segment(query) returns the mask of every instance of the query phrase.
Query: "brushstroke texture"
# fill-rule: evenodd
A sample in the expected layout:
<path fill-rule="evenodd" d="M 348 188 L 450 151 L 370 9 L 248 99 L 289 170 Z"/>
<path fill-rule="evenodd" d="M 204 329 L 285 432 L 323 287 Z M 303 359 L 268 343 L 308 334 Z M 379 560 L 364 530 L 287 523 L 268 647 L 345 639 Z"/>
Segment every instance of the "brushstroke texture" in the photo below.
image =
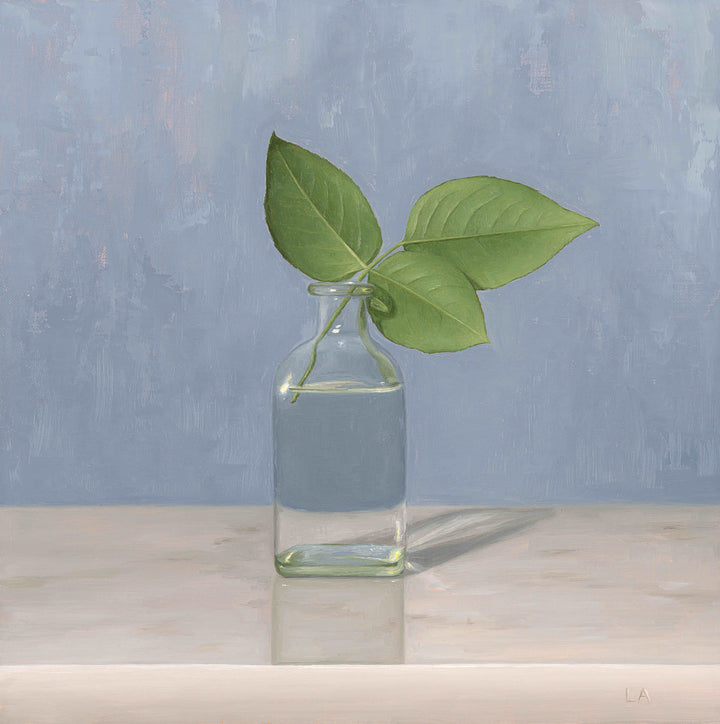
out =
<path fill-rule="evenodd" d="M 569 208 L 581 208 L 602 224 L 527 279 L 481 294 L 493 345 L 433 358 L 395 349 L 409 382 L 410 498 L 415 501 L 466 502 L 604 500 L 720 500 L 720 191 L 717 174 L 720 157 L 720 9 L 716 2 L 555 2 L 504 0 L 442 3 L 213 1 L 11 2 L 0 5 L 0 503 L 123 502 L 266 502 L 270 500 L 269 388 L 274 366 L 310 329 L 311 304 L 303 301 L 303 281 L 274 251 L 263 220 L 264 154 L 273 129 L 337 163 L 368 195 L 389 245 L 402 239 L 409 208 L 426 189 L 449 178 L 487 174 L 527 183 Z"/>

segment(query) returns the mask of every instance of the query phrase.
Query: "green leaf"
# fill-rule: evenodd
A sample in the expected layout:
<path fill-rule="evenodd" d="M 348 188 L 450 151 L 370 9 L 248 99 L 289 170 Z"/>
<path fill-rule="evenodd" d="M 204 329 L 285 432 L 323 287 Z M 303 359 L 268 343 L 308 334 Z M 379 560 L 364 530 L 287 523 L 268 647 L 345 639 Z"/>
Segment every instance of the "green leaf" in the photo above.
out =
<path fill-rule="evenodd" d="M 598 225 L 595 221 L 564 208 L 534 189 L 518 183 L 492 177 L 478 176 L 447 181 L 426 192 L 412 207 L 403 242 L 405 250 L 420 250 L 439 255 L 453 263 L 469 277 L 476 289 L 495 288 L 530 273 L 544 264 L 577 236 Z"/>
<path fill-rule="evenodd" d="M 350 177 L 325 159 L 294 144 L 282 140 L 273 133 L 269 144 L 267 158 L 265 208 L 266 221 L 275 245 L 286 260 L 310 277 L 322 281 L 337 281 L 348 278 L 365 267 L 377 254 L 382 244 L 381 231 L 369 203 Z"/>
<path fill-rule="evenodd" d="M 369 305 L 370 315 L 382 334 L 395 343 L 429 353 L 457 351 L 475 345 L 489 342 L 486 331 L 483 312 L 476 293 L 467 277 L 450 263 L 433 254 L 400 252 L 389 257 L 369 273 L 369 282 L 377 287 Z"/>

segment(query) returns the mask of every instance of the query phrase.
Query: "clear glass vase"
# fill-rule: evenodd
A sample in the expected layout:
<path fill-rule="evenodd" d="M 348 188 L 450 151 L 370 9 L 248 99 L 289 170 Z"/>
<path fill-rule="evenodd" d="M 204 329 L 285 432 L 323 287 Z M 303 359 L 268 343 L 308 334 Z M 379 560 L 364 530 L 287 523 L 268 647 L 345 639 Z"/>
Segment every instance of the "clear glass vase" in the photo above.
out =
<path fill-rule="evenodd" d="M 391 356 L 375 344 L 368 334 L 366 302 L 373 289 L 368 283 L 312 283 L 307 290 L 317 301 L 317 325 L 314 337 L 295 348 L 279 367 L 274 382 L 273 405 L 274 489 L 274 546 L 276 570 L 283 576 L 393 576 L 403 573 L 405 561 L 405 456 L 406 438 L 404 388 L 398 368 Z"/>

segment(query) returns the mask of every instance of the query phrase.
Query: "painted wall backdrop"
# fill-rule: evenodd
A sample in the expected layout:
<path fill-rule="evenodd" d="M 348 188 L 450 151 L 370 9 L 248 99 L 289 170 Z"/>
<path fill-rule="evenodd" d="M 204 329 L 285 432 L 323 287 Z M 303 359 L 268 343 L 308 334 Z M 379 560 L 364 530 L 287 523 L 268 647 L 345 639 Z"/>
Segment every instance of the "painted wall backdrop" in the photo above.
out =
<path fill-rule="evenodd" d="M 486 173 L 523 182 L 602 223 L 531 276 L 481 295 L 493 344 L 434 357 L 393 347 L 408 382 L 410 500 L 471 503 L 639 500 L 720 501 L 720 4 L 711 0 L 414 1 L 44 0 L 0 1 L 0 502 L 5 504 L 72 503 L 268 503 L 271 499 L 270 387 L 275 365 L 314 327 L 305 279 L 274 251 L 263 217 L 264 158 L 272 130 L 329 158 L 356 179 L 377 212 L 387 245 L 400 240 L 411 204 L 426 189 L 449 178 Z"/>

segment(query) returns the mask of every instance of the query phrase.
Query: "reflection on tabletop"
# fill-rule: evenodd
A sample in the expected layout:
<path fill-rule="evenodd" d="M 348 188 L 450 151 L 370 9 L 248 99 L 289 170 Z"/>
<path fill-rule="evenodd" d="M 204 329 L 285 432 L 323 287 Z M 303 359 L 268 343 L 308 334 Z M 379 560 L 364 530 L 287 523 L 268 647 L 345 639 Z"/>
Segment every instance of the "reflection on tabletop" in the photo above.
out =
<path fill-rule="evenodd" d="M 285 579 L 276 575 L 272 598 L 272 663 L 277 664 L 395 664 L 404 662 L 404 578 L 303 578 Z"/>
<path fill-rule="evenodd" d="M 277 664 L 396 664 L 404 662 L 404 578 L 285 578 L 275 576 L 272 595 L 272 663 Z M 474 550 L 508 538 L 554 513 L 551 509 L 497 509 L 477 508 L 441 514 L 417 522 L 408 526 L 408 553 L 407 574 L 416 574 Z"/>

